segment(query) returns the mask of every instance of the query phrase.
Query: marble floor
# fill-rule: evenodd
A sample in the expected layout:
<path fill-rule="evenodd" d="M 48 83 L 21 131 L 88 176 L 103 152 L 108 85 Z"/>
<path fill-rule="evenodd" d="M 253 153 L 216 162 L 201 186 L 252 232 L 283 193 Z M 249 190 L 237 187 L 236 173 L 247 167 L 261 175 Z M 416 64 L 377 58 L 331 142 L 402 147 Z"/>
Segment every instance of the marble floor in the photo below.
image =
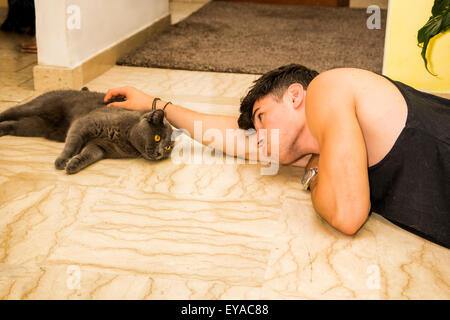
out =
<path fill-rule="evenodd" d="M 63 144 L 40 139 L 4 136 L 0 138 L 0 299 L 450 299 L 450 251 L 406 232 L 374 213 L 356 236 L 346 236 L 333 229 L 314 212 L 309 193 L 301 190 L 299 180 L 303 173 L 303 168 L 282 166 L 276 175 L 261 175 L 262 164 L 238 163 L 235 158 L 228 163 L 175 163 L 170 159 L 156 163 L 150 163 L 142 159 L 103 160 L 75 175 L 68 175 L 54 169 L 53 162 L 63 148 Z M 125 67 L 116 66 L 86 85 L 91 89 L 103 92 L 112 87 L 131 85 L 151 94 L 201 112 L 238 116 L 239 100 L 254 79 L 255 75 L 212 73 Z M 18 75 L 33 62 L 32 56 L 11 53 L 14 40 L 0 41 L 0 51 L 10 62 L 0 61 L 2 73 L 12 80 L 0 83 L 0 111 L 38 94 L 26 84 L 29 78 Z M 190 143 L 188 138 L 180 137 L 179 143 Z"/>

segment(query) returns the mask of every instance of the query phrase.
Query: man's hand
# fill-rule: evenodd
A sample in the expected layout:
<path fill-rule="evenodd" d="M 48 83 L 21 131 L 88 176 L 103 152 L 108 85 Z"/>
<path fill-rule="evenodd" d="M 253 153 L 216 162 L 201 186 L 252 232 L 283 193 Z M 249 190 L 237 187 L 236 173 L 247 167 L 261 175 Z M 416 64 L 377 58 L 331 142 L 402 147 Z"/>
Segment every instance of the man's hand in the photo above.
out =
<path fill-rule="evenodd" d="M 131 110 L 150 110 L 151 108 L 154 97 L 150 96 L 139 90 L 133 87 L 128 86 L 122 87 L 108 90 L 105 96 L 104 101 L 105 102 L 116 96 L 121 95 L 125 97 L 126 101 L 120 102 L 113 102 L 107 105 L 110 107 L 119 107 Z"/>

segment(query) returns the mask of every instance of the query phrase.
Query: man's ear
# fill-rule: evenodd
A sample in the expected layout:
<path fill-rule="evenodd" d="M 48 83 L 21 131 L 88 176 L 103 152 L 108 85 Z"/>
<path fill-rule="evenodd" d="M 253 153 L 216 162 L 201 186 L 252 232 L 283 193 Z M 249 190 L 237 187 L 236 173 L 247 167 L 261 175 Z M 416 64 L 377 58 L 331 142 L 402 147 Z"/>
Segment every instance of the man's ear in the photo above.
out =
<path fill-rule="evenodd" d="M 305 97 L 305 91 L 302 85 L 298 83 L 292 83 L 288 88 L 285 95 L 288 100 L 288 102 L 292 104 L 295 109 L 300 107 Z"/>

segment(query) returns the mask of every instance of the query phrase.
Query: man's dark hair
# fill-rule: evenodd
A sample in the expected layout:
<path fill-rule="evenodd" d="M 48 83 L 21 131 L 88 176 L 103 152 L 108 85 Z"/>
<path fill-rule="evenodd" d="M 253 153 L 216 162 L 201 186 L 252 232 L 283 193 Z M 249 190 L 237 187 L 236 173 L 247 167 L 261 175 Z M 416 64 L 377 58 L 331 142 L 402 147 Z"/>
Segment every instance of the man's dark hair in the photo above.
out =
<path fill-rule="evenodd" d="M 299 83 L 306 89 L 311 81 L 318 75 L 317 71 L 309 69 L 299 64 L 291 64 L 289 65 L 282 66 L 274 70 L 267 72 L 258 79 L 254 81 L 254 85 L 250 89 L 246 96 L 241 101 L 240 110 L 241 114 L 239 117 L 238 122 L 239 128 L 247 130 L 247 129 L 254 128 L 252 117 L 252 112 L 254 104 L 256 101 L 270 94 L 271 94 L 277 99 L 281 99 L 286 89 L 293 83 Z"/>

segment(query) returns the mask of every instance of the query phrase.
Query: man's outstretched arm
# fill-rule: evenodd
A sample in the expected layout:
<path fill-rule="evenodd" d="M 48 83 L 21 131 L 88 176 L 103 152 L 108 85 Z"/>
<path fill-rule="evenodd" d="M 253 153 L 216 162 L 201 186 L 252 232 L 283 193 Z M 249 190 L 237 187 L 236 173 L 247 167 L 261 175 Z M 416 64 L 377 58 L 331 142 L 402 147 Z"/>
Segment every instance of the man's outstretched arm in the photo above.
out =
<path fill-rule="evenodd" d="M 354 98 L 347 85 L 339 85 L 339 79 L 332 79 L 336 75 L 324 73 L 312 81 L 308 89 L 308 98 L 306 108 L 306 115 L 308 124 L 312 133 L 319 142 L 320 154 L 318 161 L 318 172 L 317 180 L 311 185 L 313 205 L 317 212 L 335 228 L 346 234 L 355 234 L 367 219 L 370 208 L 370 193 L 368 176 L 366 147 L 362 132 L 357 119 Z"/>
<path fill-rule="evenodd" d="M 220 115 L 213 115 L 201 113 L 173 104 L 169 104 L 165 109 L 166 119 L 176 128 L 186 130 L 192 138 L 198 138 L 194 136 L 194 121 L 202 121 L 202 128 L 201 137 L 203 137 L 205 132 L 209 129 L 216 129 L 221 133 L 222 141 L 206 140 L 202 139 L 200 142 L 215 149 L 217 149 L 232 156 L 237 156 L 248 159 L 255 159 L 260 160 L 260 155 L 257 151 L 257 138 L 256 134 L 245 136 L 246 131 L 239 128 L 236 117 Z M 126 97 L 126 101 L 122 102 L 114 102 L 107 105 L 113 107 L 120 107 L 131 110 L 151 110 L 152 104 L 154 98 L 133 87 L 122 87 L 109 90 L 106 94 L 104 100 L 105 102 L 117 95 L 122 95 Z M 163 108 L 166 102 L 159 100 L 156 105 L 157 110 Z M 227 139 L 227 130 L 233 130 L 233 138 Z M 243 146 L 243 150 L 238 150 L 238 146 Z"/>

